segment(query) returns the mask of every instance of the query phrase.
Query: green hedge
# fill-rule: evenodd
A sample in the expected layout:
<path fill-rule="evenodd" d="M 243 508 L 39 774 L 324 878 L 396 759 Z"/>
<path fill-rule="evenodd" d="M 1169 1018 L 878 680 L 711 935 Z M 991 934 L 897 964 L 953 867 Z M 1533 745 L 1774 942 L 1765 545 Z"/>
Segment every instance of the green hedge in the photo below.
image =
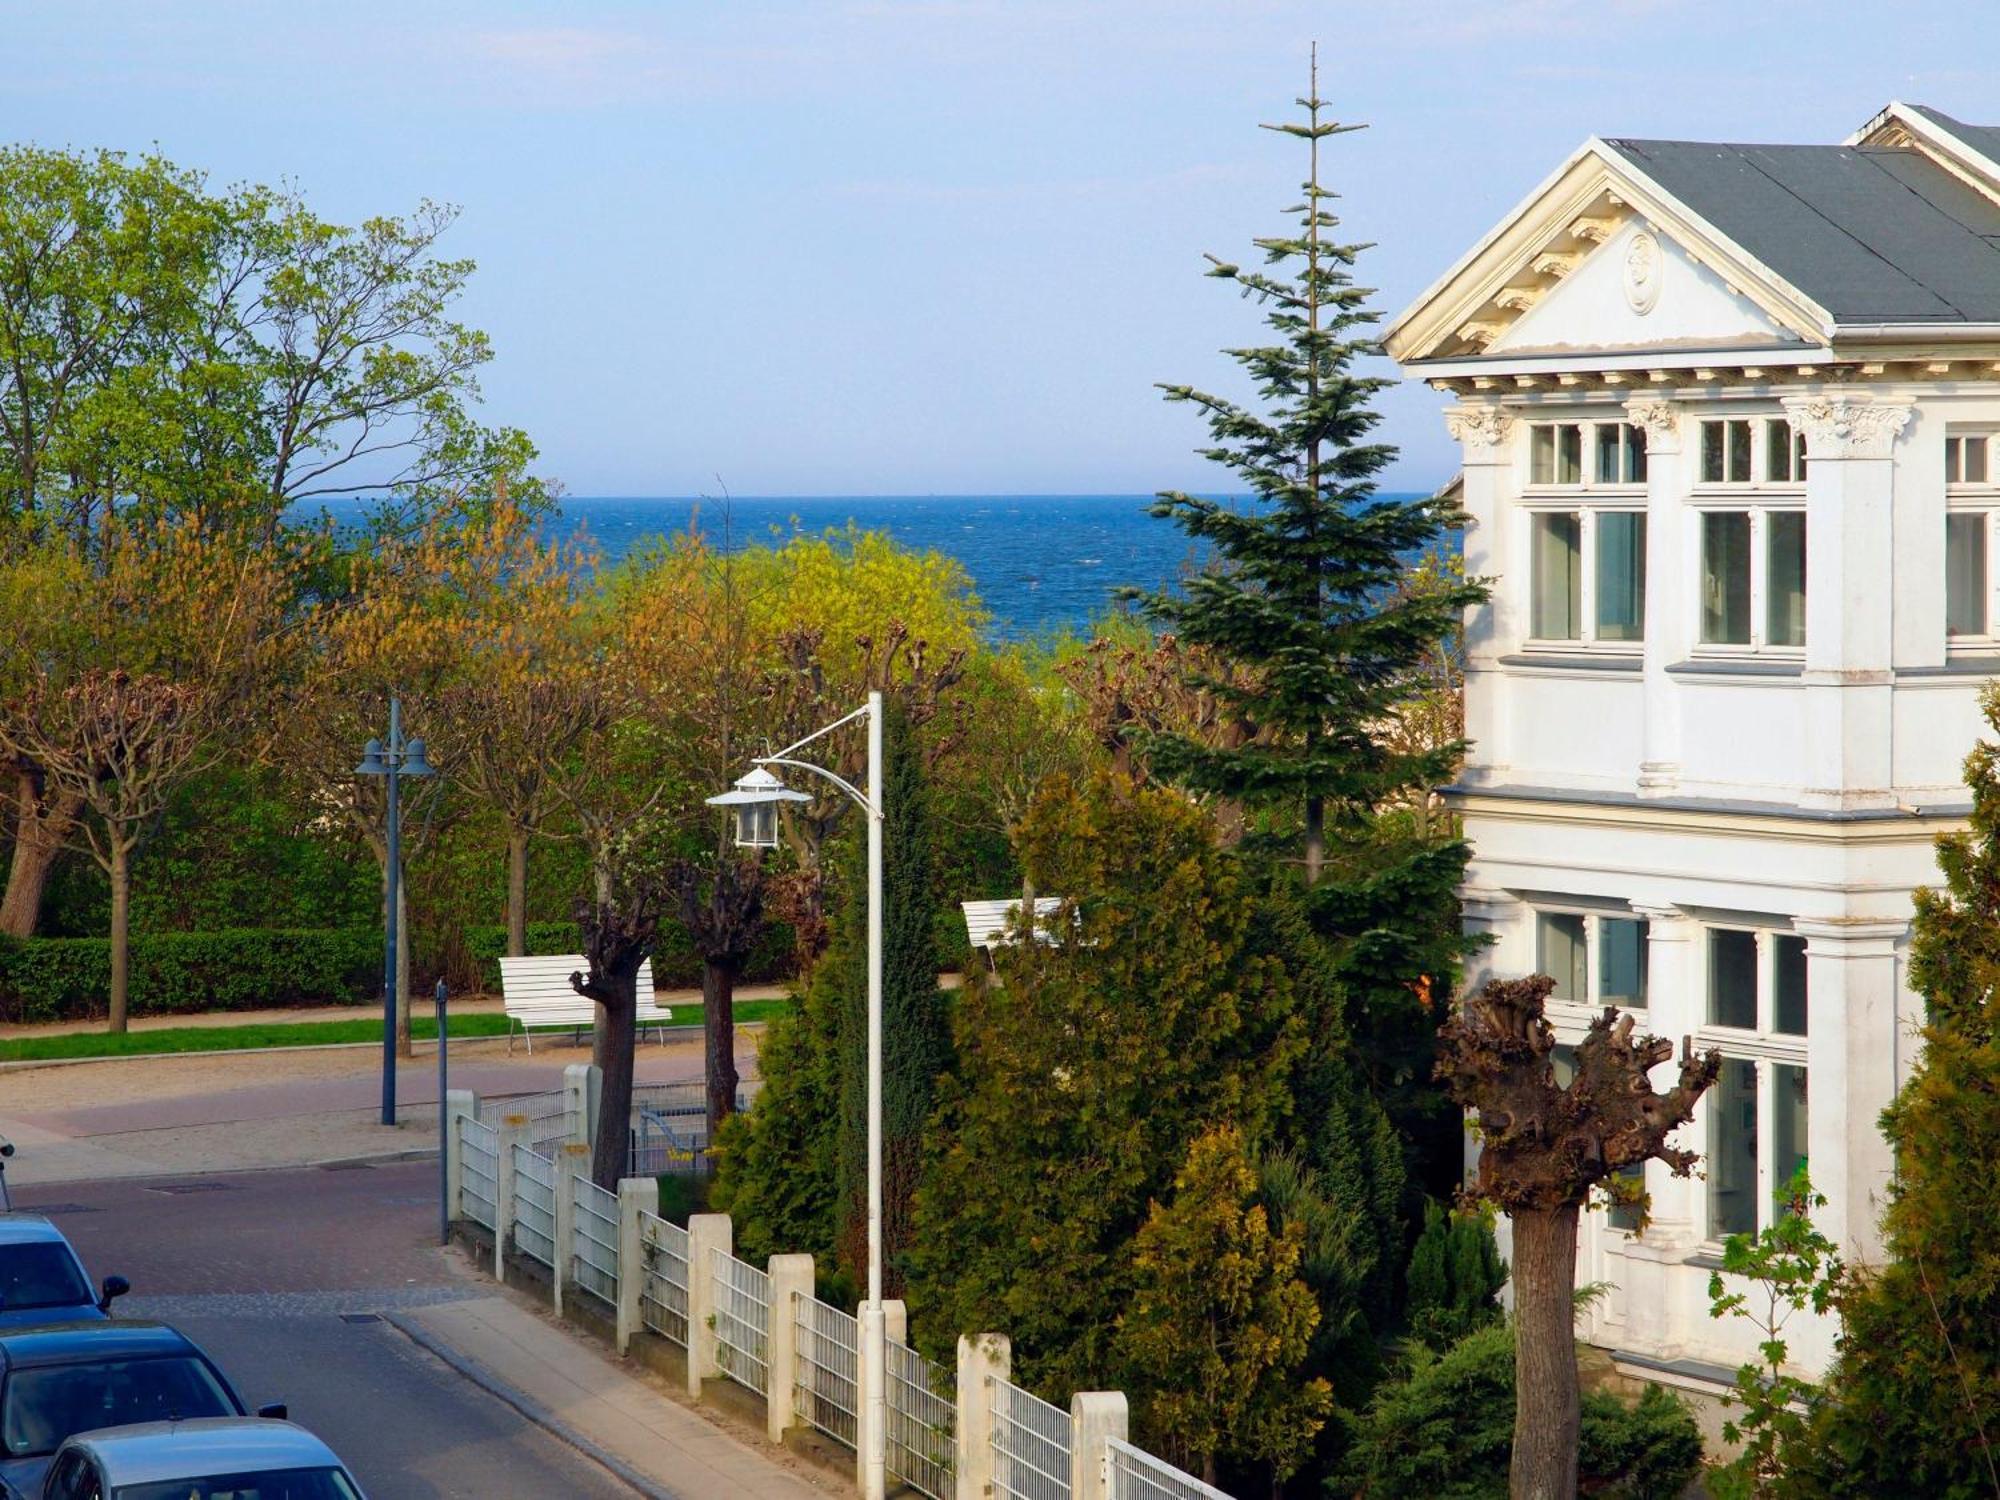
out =
<path fill-rule="evenodd" d="M 663 926 L 660 943 L 652 959 L 655 984 L 661 988 L 693 988 L 701 983 L 701 964 L 683 928 L 676 922 Z M 740 976 L 745 982 L 768 983 L 792 976 L 795 937 L 789 923 L 770 923 Z M 500 992 L 499 957 L 505 952 L 505 926 L 479 926 L 465 929 L 466 950 L 478 965 L 482 985 L 488 993 Z M 581 933 L 574 922 L 530 922 L 527 929 L 527 952 L 532 955 L 574 954 L 581 951 Z"/>
<path fill-rule="evenodd" d="M 134 1016 L 353 1003 L 380 994 L 384 945 L 379 929 L 241 929 L 210 932 L 134 935 L 130 942 L 129 1013 Z M 110 942 L 103 938 L 35 938 L 0 942 L 0 1020 L 29 1023 L 87 1019 L 106 1015 L 110 980 Z"/>

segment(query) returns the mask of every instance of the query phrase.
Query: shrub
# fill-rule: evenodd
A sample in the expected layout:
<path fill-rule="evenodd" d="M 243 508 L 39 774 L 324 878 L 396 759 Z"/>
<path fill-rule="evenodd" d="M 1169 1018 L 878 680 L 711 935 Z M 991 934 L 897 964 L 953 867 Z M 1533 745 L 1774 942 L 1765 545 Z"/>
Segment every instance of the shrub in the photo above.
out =
<path fill-rule="evenodd" d="M 652 958 L 655 985 L 661 988 L 694 988 L 701 983 L 701 960 L 680 924 L 668 921 L 661 924 L 659 945 Z M 746 983 L 767 983 L 789 978 L 793 971 L 794 933 L 787 923 L 769 923 L 739 977 Z M 463 934 L 468 956 L 477 963 L 481 986 L 490 994 L 500 992 L 499 959 L 506 950 L 505 925 L 468 927 Z M 581 936 L 576 923 L 567 921 L 529 922 L 527 930 L 527 952 L 533 956 L 581 953 Z"/>
<path fill-rule="evenodd" d="M 1408 1265 L 1407 1288 L 1408 1316 L 1413 1334 L 1434 1349 L 1443 1350 L 1477 1328 L 1501 1320 L 1497 1296 L 1507 1278 L 1507 1264 L 1500 1258 L 1490 1221 L 1484 1214 L 1449 1213 L 1435 1201 L 1426 1201 L 1424 1228 L 1413 1248 Z"/>
<path fill-rule="evenodd" d="M 1327 1487 L 1326 1496 L 1379 1500 L 1420 1495 L 1429 1500 L 1507 1500 L 1514 1411 L 1514 1347 L 1511 1327 L 1496 1325 L 1478 1329 L 1441 1354 L 1415 1344 L 1406 1373 L 1380 1387 L 1366 1411 L 1354 1421 L 1346 1463 Z M 1700 1470 L 1702 1449 L 1698 1428 L 1677 1399 L 1662 1389 L 1650 1387 L 1634 1407 L 1600 1391 L 1582 1397 L 1579 1493 L 1614 1500 L 1673 1500 Z"/>
<path fill-rule="evenodd" d="M 130 1013 L 135 1016 L 352 1003 L 380 993 L 384 943 L 378 929 L 240 929 L 201 933 L 165 933 L 136 936 L 131 940 Z M 105 1014 L 110 974 L 110 942 L 101 938 L 33 938 L 0 945 L 0 1020 L 29 1023 L 87 1019 Z"/>

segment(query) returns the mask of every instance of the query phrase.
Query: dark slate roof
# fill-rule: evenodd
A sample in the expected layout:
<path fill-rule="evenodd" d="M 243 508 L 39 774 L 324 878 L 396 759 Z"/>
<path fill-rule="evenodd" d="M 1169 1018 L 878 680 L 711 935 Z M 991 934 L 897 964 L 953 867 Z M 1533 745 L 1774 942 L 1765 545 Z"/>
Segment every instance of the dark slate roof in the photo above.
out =
<path fill-rule="evenodd" d="M 2000 207 L 1914 150 L 1833 146 L 1746 145 L 1614 139 L 1605 143 L 1672 196 L 1830 313 L 1839 325 L 1901 322 L 2000 323 Z"/>
<path fill-rule="evenodd" d="M 1991 160 L 2000 163 L 2000 127 L 1969 125 L 1929 106 L 1913 105 L 1907 107 L 1930 121 L 1948 135 L 1960 141 Z"/>

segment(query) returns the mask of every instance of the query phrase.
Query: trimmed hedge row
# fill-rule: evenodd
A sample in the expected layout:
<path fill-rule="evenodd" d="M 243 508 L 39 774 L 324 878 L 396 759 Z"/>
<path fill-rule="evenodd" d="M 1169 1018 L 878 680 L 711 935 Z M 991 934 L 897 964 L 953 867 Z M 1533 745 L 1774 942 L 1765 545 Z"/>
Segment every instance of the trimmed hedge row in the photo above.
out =
<path fill-rule="evenodd" d="M 380 994 L 384 942 L 379 929 L 237 929 L 211 932 L 134 935 L 130 941 L 128 1013 L 138 1016 L 354 1003 Z M 104 938 L 0 939 L 0 1021 L 23 1023 L 89 1019 L 106 1015 L 110 982 L 110 941 Z"/>
<path fill-rule="evenodd" d="M 661 988 L 693 988 L 701 983 L 701 963 L 684 929 L 676 922 L 662 925 L 660 940 L 652 959 L 655 984 Z M 767 983 L 789 978 L 793 971 L 794 935 L 789 923 L 772 923 L 767 927 L 740 976 L 744 982 Z M 499 957 L 506 951 L 505 926 L 468 927 L 464 933 L 467 954 L 477 962 L 483 988 L 490 993 L 500 993 Z M 572 954 L 581 952 L 581 933 L 574 922 L 531 922 L 527 929 L 527 950 L 530 955 Z"/>

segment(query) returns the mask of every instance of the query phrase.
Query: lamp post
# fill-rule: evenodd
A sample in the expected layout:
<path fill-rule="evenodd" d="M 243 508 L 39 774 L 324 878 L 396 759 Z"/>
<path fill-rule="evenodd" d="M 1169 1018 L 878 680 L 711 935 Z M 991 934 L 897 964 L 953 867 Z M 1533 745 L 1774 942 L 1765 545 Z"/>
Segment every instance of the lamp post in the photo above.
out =
<path fill-rule="evenodd" d="M 389 742 L 369 739 L 355 774 L 386 777 L 387 833 L 387 862 L 385 896 L 385 961 L 383 1058 L 381 1124 L 395 1125 L 395 1020 L 398 983 L 397 950 L 400 871 L 400 830 L 399 777 L 433 775 L 433 769 L 426 760 L 423 739 L 402 740 L 399 699 L 393 696 L 390 701 Z"/>
<path fill-rule="evenodd" d="M 434 994 L 437 1033 L 438 1073 L 437 1091 L 439 1136 L 439 1170 L 440 1246 L 450 1245 L 449 1172 L 450 1150 L 448 1100 L 448 1020 L 447 1011 L 448 987 L 445 978 L 439 977 Z"/>
<path fill-rule="evenodd" d="M 770 756 L 754 758 L 753 768 L 728 792 L 707 800 L 734 811 L 739 846 L 769 849 L 777 844 L 777 804 L 809 802 L 810 795 L 787 788 L 769 768 L 779 765 L 814 774 L 830 782 L 862 808 L 867 818 L 868 887 L 867 922 L 867 1100 L 868 1294 L 860 1313 L 861 1355 L 861 1407 L 858 1439 L 862 1458 L 863 1500 L 883 1500 L 886 1481 L 886 1333 L 882 1278 L 882 1092 L 883 742 L 881 693 L 871 692 L 864 706 Z M 794 758 L 797 751 L 843 726 L 865 717 L 868 724 L 868 765 L 866 793 L 824 767 Z"/>

